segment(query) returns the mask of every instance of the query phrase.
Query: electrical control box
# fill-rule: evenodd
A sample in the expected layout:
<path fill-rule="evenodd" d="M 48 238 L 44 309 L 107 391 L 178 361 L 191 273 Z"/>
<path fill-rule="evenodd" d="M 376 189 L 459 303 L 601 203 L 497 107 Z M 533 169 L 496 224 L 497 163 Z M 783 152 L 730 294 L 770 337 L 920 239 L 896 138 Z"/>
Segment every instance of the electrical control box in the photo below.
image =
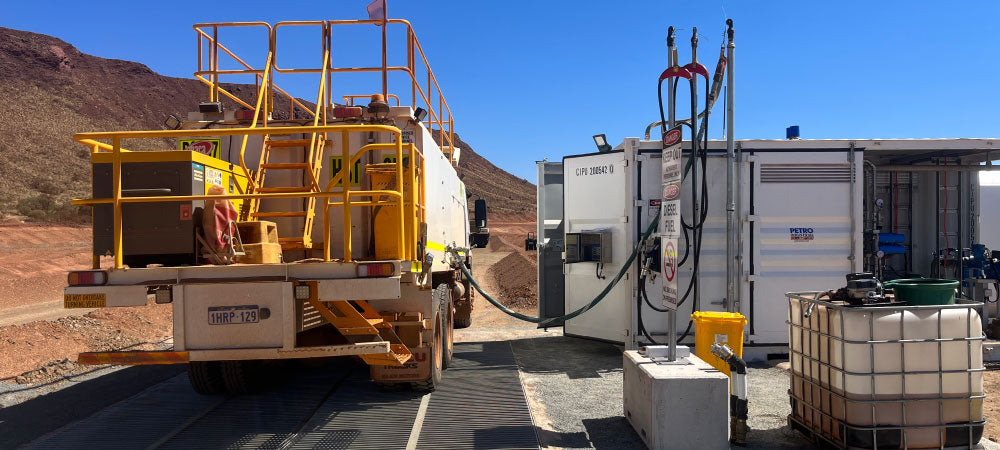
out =
<path fill-rule="evenodd" d="M 565 246 L 566 252 L 565 263 L 593 262 L 600 263 L 608 263 L 612 262 L 611 231 L 585 231 L 577 233 L 567 233 L 565 239 Z"/>
<path fill-rule="evenodd" d="M 221 187 L 228 194 L 246 193 L 247 179 L 239 166 L 193 151 L 181 150 L 177 151 L 138 151 L 121 153 L 121 192 L 123 197 L 137 197 L 205 195 L 213 185 Z M 182 202 L 128 203 L 122 205 L 123 260 L 130 267 L 143 267 L 149 264 L 180 265 L 197 264 L 195 233 L 200 224 L 204 201 Z M 95 255 L 113 254 L 113 213 L 111 204 L 94 206 L 93 247 Z M 108 198 L 112 196 L 113 182 L 112 154 L 108 152 L 92 153 L 94 198 Z M 232 202 L 238 211 L 243 201 L 235 198 Z"/>

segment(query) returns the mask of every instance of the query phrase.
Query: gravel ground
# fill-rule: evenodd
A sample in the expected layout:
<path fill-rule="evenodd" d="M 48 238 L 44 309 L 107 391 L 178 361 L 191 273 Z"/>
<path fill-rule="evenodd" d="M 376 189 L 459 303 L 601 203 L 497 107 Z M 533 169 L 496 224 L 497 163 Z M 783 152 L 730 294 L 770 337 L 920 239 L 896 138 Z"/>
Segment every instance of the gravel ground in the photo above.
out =
<path fill-rule="evenodd" d="M 511 339 L 511 344 L 520 367 L 522 383 L 536 427 L 540 446 L 546 448 L 641 449 L 646 447 L 623 416 L 622 393 L 622 348 L 616 345 L 562 336 L 557 330 L 550 330 L 542 336 Z M 787 419 L 790 409 L 787 392 L 789 384 L 786 370 L 775 365 L 780 361 L 751 365 L 748 371 L 749 427 L 748 444 L 744 447 L 733 446 L 733 449 L 814 449 L 800 434 L 787 428 Z M 981 442 L 984 449 L 1000 449 L 1000 445 L 984 438 Z"/>
<path fill-rule="evenodd" d="M 522 381 L 538 431 L 539 443 L 544 448 L 575 448 L 628 449 L 645 448 L 643 443 L 623 416 L 622 393 L 622 347 L 610 344 L 560 336 L 550 331 L 550 337 L 518 339 L 510 341 L 522 371 Z M 787 428 L 785 419 L 790 411 L 787 395 L 788 382 L 784 371 L 768 365 L 751 368 L 749 372 L 750 433 L 748 437 L 749 446 L 733 448 L 767 449 L 788 449 L 811 448 L 806 441 Z"/>

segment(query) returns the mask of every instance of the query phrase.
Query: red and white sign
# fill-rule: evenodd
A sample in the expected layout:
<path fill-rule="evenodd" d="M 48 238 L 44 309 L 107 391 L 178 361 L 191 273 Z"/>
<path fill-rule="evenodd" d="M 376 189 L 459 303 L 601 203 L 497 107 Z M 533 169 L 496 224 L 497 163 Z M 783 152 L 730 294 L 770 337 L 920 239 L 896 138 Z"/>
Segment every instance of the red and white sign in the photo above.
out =
<path fill-rule="evenodd" d="M 192 143 L 188 146 L 188 150 L 196 152 L 207 155 L 210 155 L 212 150 L 214 147 L 213 143 L 206 141 L 200 141 Z"/>
<path fill-rule="evenodd" d="M 663 136 L 663 150 L 661 155 L 662 173 L 662 198 L 660 220 L 660 230 L 662 255 L 661 260 L 663 275 L 663 298 L 662 303 L 665 308 L 676 311 L 678 300 L 678 260 L 677 256 L 678 240 L 682 231 L 682 226 L 680 218 L 681 202 L 681 183 L 683 178 L 681 162 L 682 158 L 682 125 L 677 125 L 666 132 Z"/>
<path fill-rule="evenodd" d="M 184 221 L 187 220 L 192 220 L 192 206 L 190 203 L 180 204 L 180 220 Z"/>
<path fill-rule="evenodd" d="M 664 148 L 665 148 L 680 142 L 682 139 L 682 132 L 680 126 L 670 129 L 663 137 L 663 144 Z"/>
<path fill-rule="evenodd" d="M 202 138 L 200 139 L 179 139 L 180 150 L 187 150 L 199 153 L 216 158 L 220 157 L 221 138 Z"/>
<path fill-rule="evenodd" d="M 663 200 L 672 200 L 677 198 L 680 194 L 680 187 L 676 184 L 670 184 L 664 186 L 663 191 Z"/>

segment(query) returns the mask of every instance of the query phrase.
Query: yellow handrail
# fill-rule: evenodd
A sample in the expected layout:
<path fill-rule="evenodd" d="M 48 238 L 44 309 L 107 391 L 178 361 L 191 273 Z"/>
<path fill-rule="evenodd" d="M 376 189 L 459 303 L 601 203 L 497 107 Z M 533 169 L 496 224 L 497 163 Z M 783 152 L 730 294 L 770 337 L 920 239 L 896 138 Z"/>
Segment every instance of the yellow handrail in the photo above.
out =
<path fill-rule="evenodd" d="M 200 29 L 200 27 L 219 26 L 265 26 L 268 30 L 268 40 L 270 44 L 272 28 L 269 24 L 262 22 L 249 22 L 245 23 L 232 23 L 198 24 L 193 26 L 198 35 L 198 70 L 194 72 L 195 78 L 212 87 L 214 83 L 201 75 L 224 74 L 254 74 L 258 80 L 263 77 L 264 70 L 254 68 L 224 45 L 215 41 L 212 36 Z M 202 38 L 206 39 L 213 45 L 224 52 L 247 70 L 202 70 Z M 309 114 L 314 114 L 311 110 L 288 92 L 271 82 L 269 87 L 289 100 L 290 113 L 289 119 L 293 118 L 294 107 L 297 107 Z M 220 87 L 219 92 L 225 95 L 237 103 L 249 109 L 254 108 L 244 101 Z M 268 104 L 273 108 L 273 101 Z"/>
<path fill-rule="evenodd" d="M 388 72 L 401 71 L 409 74 L 412 97 L 412 106 L 416 107 L 418 99 L 424 104 L 429 115 L 429 130 L 438 132 L 438 140 L 444 148 L 454 148 L 454 121 L 450 107 L 444 97 L 439 84 L 428 62 L 427 57 L 409 22 L 401 19 L 389 19 L 385 21 L 376 20 L 283 21 L 270 25 L 263 22 L 209 23 L 194 25 L 195 29 L 199 34 L 198 60 L 199 64 L 195 77 L 211 86 L 214 94 L 218 92 L 249 108 L 248 104 L 218 86 L 218 75 L 253 73 L 260 74 L 216 40 L 218 27 L 266 26 L 269 32 L 269 52 L 276 58 L 272 61 L 273 71 L 283 73 L 323 73 L 326 79 L 334 73 L 353 72 L 381 72 L 383 80 L 388 78 Z M 320 26 L 323 30 L 324 51 L 332 51 L 332 38 L 331 27 L 338 25 L 360 25 L 364 24 L 386 26 L 398 24 L 406 26 L 406 38 L 407 58 L 405 66 L 389 66 L 385 64 L 386 42 L 382 43 L 382 64 L 375 67 L 335 67 L 329 59 L 321 68 L 281 68 L 276 63 L 278 29 L 284 26 Z M 218 53 L 220 49 L 249 70 L 219 70 L 218 65 Z M 271 88 L 290 98 L 290 116 L 296 106 L 308 113 L 315 116 L 314 112 L 270 81 L 269 92 Z M 203 36 L 211 45 L 210 62 L 211 70 L 202 70 L 203 50 L 201 46 Z M 416 63 L 419 57 L 426 69 L 427 83 L 424 88 L 417 79 Z M 329 106 L 332 102 L 332 91 L 328 83 L 326 91 Z M 214 34 L 210 35 L 201 28 L 210 28 Z M 394 95 L 383 92 L 388 100 Z M 212 80 L 206 79 L 201 75 L 210 75 Z M 437 93 L 437 105 L 432 101 Z M 449 155 L 453 155 L 455 151 L 448 151 Z"/>
<path fill-rule="evenodd" d="M 258 96 L 253 118 L 251 122 L 250 128 L 256 128 L 257 122 L 260 116 L 262 104 L 267 105 L 263 102 L 266 97 L 266 92 L 263 88 L 267 83 L 269 77 L 272 59 L 273 55 L 269 53 L 263 76 L 263 80 L 261 87 L 258 91 Z M 239 154 L 239 160 L 240 166 L 246 177 L 249 184 L 249 188 L 253 190 L 257 188 L 256 184 L 247 167 L 245 161 L 245 152 L 249 134 L 243 136 Z M 266 125 L 266 117 L 265 119 L 265 127 Z"/>
<path fill-rule="evenodd" d="M 320 114 L 321 110 L 323 111 L 324 125 L 326 124 L 326 110 L 323 101 L 326 85 L 326 67 L 329 60 L 329 50 L 324 51 L 323 65 L 324 69 L 320 80 L 320 84 L 317 96 L 315 115 L 314 113 L 313 127 L 319 125 Z M 313 167 L 317 150 L 322 151 L 322 149 L 317 149 L 317 133 L 313 133 L 311 139 L 309 156 L 307 159 L 310 163 L 310 170 L 308 170 L 313 185 L 313 189 L 319 191 L 319 182 L 314 172 Z"/>

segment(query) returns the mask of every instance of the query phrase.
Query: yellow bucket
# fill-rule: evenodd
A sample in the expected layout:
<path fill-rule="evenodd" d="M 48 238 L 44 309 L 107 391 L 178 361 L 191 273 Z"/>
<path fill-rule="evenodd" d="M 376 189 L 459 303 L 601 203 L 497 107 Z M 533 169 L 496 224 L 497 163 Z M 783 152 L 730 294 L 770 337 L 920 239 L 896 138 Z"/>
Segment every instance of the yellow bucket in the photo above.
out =
<path fill-rule="evenodd" d="M 711 353 L 711 346 L 715 343 L 725 343 L 738 356 L 742 357 L 743 343 L 743 329 L 747 322 L 745 317 L 737 313 L 702 311 L 697 311 L 691 315 L 695 328 L 695 353 L 698 357 L 724 373 L 730 375 L 729 365 L 721 359 Z"/>

